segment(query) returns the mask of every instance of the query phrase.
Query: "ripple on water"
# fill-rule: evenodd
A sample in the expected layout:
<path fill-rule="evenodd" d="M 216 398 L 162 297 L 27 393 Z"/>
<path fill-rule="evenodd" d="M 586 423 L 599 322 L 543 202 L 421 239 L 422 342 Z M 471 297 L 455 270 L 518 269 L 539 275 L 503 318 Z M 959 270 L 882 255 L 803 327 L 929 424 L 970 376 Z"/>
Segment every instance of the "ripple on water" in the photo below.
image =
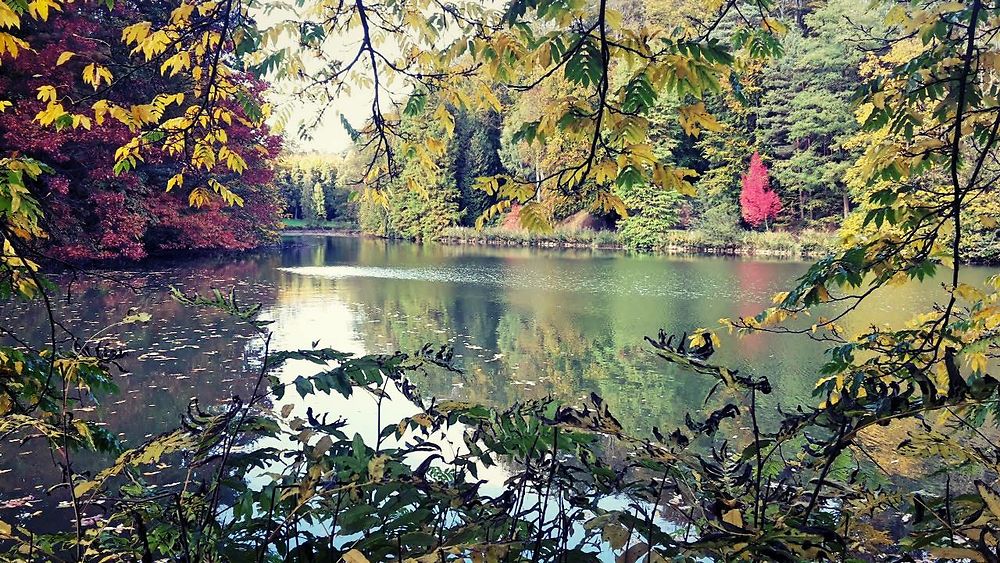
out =
<path fill-rule="evenodd" d="M 420 281 L 438 283 L 485 285 L 535 290 L 598 294 L 639 295 L 691 298 L 725 296 L 727 287 L 714 284 L 709 280 L 701 280 L 696 286 L 683 273 L 667 271 L 665 276 L 655 278 L 641 277 L 630 279 L 626 282 L 605 272 L 591 270 L 577 271 L 559 269 L 555 272 L 547 272 L 528 267 L 510 268 L 501 263 L 469 265 L 453 264 L 443 267 L 400 267 L 339 265 L 278 268 L 281 271 L 296 275 L 334 279 L 366 278 L 373 279 Z"/>

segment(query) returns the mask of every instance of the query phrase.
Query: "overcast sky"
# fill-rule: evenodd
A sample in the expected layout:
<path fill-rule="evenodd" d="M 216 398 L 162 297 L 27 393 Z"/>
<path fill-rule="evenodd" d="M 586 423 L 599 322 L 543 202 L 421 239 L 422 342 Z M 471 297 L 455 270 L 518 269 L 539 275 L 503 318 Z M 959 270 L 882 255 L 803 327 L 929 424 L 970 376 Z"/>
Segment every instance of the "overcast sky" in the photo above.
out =
<path fill-rule="evenodd" d="M 273 104 L 272 125 L 280 111 L 291 103 L 294 110 L 283 133 L 286 143 L 286 150 L 340 153 L 351 147 L 352 141 L 341 123 L 340 116 L 344 115 L 354 127 L 360 128 L 369 117 L 372 94 L 371 89 L 355 87 L 349 96 L 343 96 L 325 103 L 329 104 L 321 122 L 311 130 L 311 139 L 303 139 L 298 136 L 301 124 L 313 122 L 323 109 L 323 103 L 296 99 L 278 90 L 290 90 L 289 85 L 280 85 L 270 91 L 267 99 Z M 324 52 L 333 53 L 341 50 L 344 54 L 355 53 L 361 38 L 336 37 L 329 40 Z M 254 16 L 259 26 L 265 28 L 284 19 L 295 16 L 291 11 L 272 11 L 269 15 L 259 11 Z"/>

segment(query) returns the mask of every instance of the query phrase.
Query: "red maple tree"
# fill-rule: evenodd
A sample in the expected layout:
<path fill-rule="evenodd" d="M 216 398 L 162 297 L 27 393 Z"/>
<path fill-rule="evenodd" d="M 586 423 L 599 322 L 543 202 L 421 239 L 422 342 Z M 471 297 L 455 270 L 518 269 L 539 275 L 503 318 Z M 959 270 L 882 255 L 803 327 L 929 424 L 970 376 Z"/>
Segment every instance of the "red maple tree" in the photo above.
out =
<path fill-rule="evenodd" d="M 740 198 L 742 217 L 746 222 L 754 227 L 758 227 L 763 224 L 767 227 L 769 221 L 774 219 L 783 208 L 779 196 L 770 187 L 768 168 L 763 163 L 759 152 L 755 152 L 751 158 L 748 172 L 742 176 L 742 187 Z"/>

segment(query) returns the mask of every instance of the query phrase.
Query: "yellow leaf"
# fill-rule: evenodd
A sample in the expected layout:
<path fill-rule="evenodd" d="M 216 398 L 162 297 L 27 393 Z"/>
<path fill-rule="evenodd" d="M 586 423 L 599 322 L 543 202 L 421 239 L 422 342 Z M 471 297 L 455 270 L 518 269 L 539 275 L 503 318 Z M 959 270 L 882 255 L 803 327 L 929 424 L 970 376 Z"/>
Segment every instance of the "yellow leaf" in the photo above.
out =
<path fill-rule="evenodd" d="M 99 126 L 103 124 L 106 116 L 109 111 L 109 104 L 107 100 L 99 100 L 93 104 L 92 108 L 95 116 L 94 119 Z"/>
<path fill-rule="evenodd" d="M 454 134 L 455 123 L 454 118 L 451 113 L 444 104 L 440 104 L 433 115 L 434 117 L 445 130 L 449 137 Z M 429 141 L 433 139 L 428 139 Z"/>
<path fill-rule="evenodd" d="M 596 210 L 600 210 L 606 213 L 615 212 L 620 218 L 627 218 L 629 215 L 625 204 L 618 195 L 603 191 L 598 193 L 595 202 L 590 208 Z"/>
<path fill-rule="evenodd" d="M 20 17 L 8 6 L 6 2 L 0 2 L 0 28 L 8 28 L 6 29 L 20 28 Z"/>
<path fill-rule="evenodd" d="M 124 28 L 122 32 L 122 41 L 127 44 L 138 43 L 145 39 L 149 34 L 151 27 L 151 22 L 140 22 Z"/>
<path fill-rule="evenodd" d="M 110 85 L 113 77 L 109 69 L 95 63 L 90 63 L 84 68 L 83 75 L 83 80 L 85 83 L 90 85 L 96 90 L 100 87 L 101 83 L 105 82 Z"/>
<path fill-rule="evenodd" d="M 83 481 L 75 485 L 73 490 L 74 496 L 79 497 L 94 489 L 98 484 L 96 481 Z"/>
<path fill-rule="evenodd" d="M 389 457 L 382 455 L 371 458 L 368 464 L 368 471 L 370 479 L 374 481 L 379 481 L 383 478 L 385 470 L 385 464 Z"/>
<path fill-rule="evenodd" d="M 189 19 L 193 11 L 194 6 L 190 4 L 184 3 L 182 5 L 174 9 L 171 14 L 171 22 L 175 24 L 181 23 Z"/>
<path fill-rule="evenodd" d="M 699 137 L 702 130 L 715 131 L 722 131 L 723 125 L 714 118 L 707 110 L 704 102 L 697 102 L 697 103 L 680 107 L 678 116 L 680 125 L 685 132 L 694 137 Z"/>
<path fill-rule="evenodd" d="M 345 553 L 342 557 L 342 561 L 345 563 L 369 563 L 369 560 L 361 552 L 356 549 L 351 549 Z"/>
<path fill-rule="evenodd" d="M 29 13 L 34 17 L 43 21 L 47 21 L 50 9 L 56 11 L 61 11 L 62 9 L 59 3 L 54 0 L 32 0 L 28 6 Z"/>
<path fill-rule="evenodd" d="M 524 205 L 520 208 L 519 213 L 520 223 L 522 227 L 530 231 L 543 233 L 551 231 L 552 227 L 551 223 L 545 210 L 539 203 L 533 202 Z"/>
<path fill-rule="evenodd" d="M 215 0 L 201 2 L 198 7 L 199 14 L 203 16 L 208 14 L 212 11 L 216 9 L 218 2 Z"/>
<path fill-rule="evenodd" d="M 986 355 L 982 353 L 974 353 L 969 355 L 968 360 L 971 369 L 975 372 L 981 374 L 985 373 L 988 366 L 988 361 Z"/>
<path fill-rule="evenodd" d="M 941 14 L 950 13 L 961 11 L 966 8 L 966 4 L 961 2 L 947 2 L 936 6 L 936 11 Z"/>
<path fill-rule="evenodd" d="M 894 26 L 902 24 L 907 21 L 908 17 L 904 6 L 897 4 L 890 9 L 885 18 L 885 23 L 890 26 Z"/>
<path fill-rule="evenodd" d="M 6 539 L 13 538 L 13 527 L 8 523 L 0 520 L 0 538 Z"/>
<path fill-rule="evenodd" d="M 203 187 L 197 187 L 189 195 L 189 205 L 193 207 L 199 208 L 211 202 L 211 193 Z"/>
<path fill-rule="evenodd" d="M 37 99 L 44 102 L 51 102 L 57 100 L 58 96 L 56 90 L 53 86 L 49 85 L 38 87 L 37 92 Z"/>
<path fill-rule="evenodd" d="M 424 413 L 419 413 L 411 417 L 411 420 L 416 423 L 423 427 L 429 428 L 433 425 L 432 420 L 428 414 Z"/>
<path fill-rule="evenodd" d="M 654 164 L 657 160 L 653 151 L 652 145 L 645 143 L 640 144 L 634 144 L 629 147 L 629 151 L 633 161 L 637 165 L 641 166 L 644 164 Z"/>
<path fill-rule="evenodd" d="M 1000 496 L 991 487 L 981 480 L 976 480 L 975 483 L 977 490 L 987 507 L 994 517 L 1000 519 Z"/>
<path fill-rule="evenodd" d="M 741 528 L 744 526 L 742 514 L 740 510 L 735 508 L 725 512 L 722 516 L 722 520 L 725 522 L 737 527 Z"/>
<path fill-rule="evenodd" d="M 148 104 L 139 104 L 131 107 L 131 116 L 136 124 L 151 123 L 156 121 L 152 106 Z"/>
<path fill-rule="evenodd" d="M 63 51 L 59 56 L 55 65 L 59 66 L 64 64 L 69 61 L 72 57 L 76 55 L 76 53 L 69 51 Z"/>
<path fill-rule="evenodd" d="M 616 522 L 610 522 L 602 528 L 602 536 L 604 540 L 608 542 L 612 549 L 617 550 L 625 546 L 628 540 L 629 534 L 628 529 Z"/>
<path fill-rule="evenodd" d="M 90 118 L 86 116 L 78 114 L 74 114 L 72 118 L 73 122 L 73 127 L 78 128 L 82 127 L 87 130 L 90 130 L 92 126 L 92 123 Z"/>
<path fill-rule="evenodd" d="M 615 162 L 608 160 L 604 160 L 594 166 L 593 173 L 595 182 L 600 185 L 605 185 L 615 180 L 618 174 L 618 168 Z"/>
<path fill-rule="evenodd" d="M 41 125 L 48 126 L 67 113 L 62 105 L 56 102 L 49 102 L 45 110 L 40 111 L 35 118 Z"/>
<path fill-rule="evenodd" d="M 983 299 L 985 296 L 975 287 L 965 283 L 960 283 L 955 289 L 955 293 L 960 297 L 964 299 L 973 301 Z"/>
<path fill-rule="evenodd" d="M 6 51 L 12 58 L 17 58 L 21 49 L 29 49 L 29 44 L 23 40 L 10 34 L 0 32 L 0 57 L 2 57 Z"/>
<path fill-rule="evenodd" d="M 184 177 L 182 173 L 178 173 L 172 177 L 167 181 L 166 187 L 166 191 L 169 192 L 175 187 L 183 187 Z"/>

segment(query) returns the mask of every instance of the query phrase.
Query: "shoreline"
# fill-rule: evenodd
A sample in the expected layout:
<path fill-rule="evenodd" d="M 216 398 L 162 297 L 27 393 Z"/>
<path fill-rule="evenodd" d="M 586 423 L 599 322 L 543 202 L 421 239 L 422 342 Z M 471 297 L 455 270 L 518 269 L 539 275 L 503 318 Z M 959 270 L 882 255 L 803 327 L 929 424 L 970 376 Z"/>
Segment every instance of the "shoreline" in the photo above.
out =
<path fill-rule="evenodd" d="M 503 238 L 489 235 L 471 236 L 463 236 L 456 234 L 445 234 L 429 243 L 450 246 L 462 246 L 504 248 L 531 248 L 581 250 L 595 250 L 625 254 L 667 255 L 674 256 L 741 257 L 756 257 L 796 261 L 816 259 L 827 255 L 826 251 L 805 251 L 797 249 L 778 249 L 756 248 L 736 243 L 720 245 L 695 245 L 671 244 L 653 249 L 632 249 L 618 242 L 606 242 L 595 240 L 552 239 L 524 237 L 520 238 Z M 314 229 L 294 229 L 281 231 L 281 236 L 329 236 L 367 238 L 391 241 L 398 239 L 365 233 L 357 230 L 312 228 Z M 429 244 L 423 241 L 408 241 L 420 244 Z M 587 233 L 600 233 L 596 231 Z"/>
<path fill-rule="evenodd" d="M 595 244 L 584 242 L 562 241 L 527 241 L 523 242 L 489 238 L 479 239 L 470 239 L 458 237 L 442 237 L 435 240 L 434 243 L 452 246 L 474 246 L 518 248 L 538 248 L 557 249 L 598 250 L 628 254 L 729 257 L 749 257 L 782 258 L 792 260 L 798 260 L 824 257 L 826 253 L 805 253 L 788 250 L 755 249 L 738 245 L 719 247 L 701 247 L 682 245 L 672 245 L 651 249 L 637 249 L 629 248 L 619 243 L 611 244 Z"/>

